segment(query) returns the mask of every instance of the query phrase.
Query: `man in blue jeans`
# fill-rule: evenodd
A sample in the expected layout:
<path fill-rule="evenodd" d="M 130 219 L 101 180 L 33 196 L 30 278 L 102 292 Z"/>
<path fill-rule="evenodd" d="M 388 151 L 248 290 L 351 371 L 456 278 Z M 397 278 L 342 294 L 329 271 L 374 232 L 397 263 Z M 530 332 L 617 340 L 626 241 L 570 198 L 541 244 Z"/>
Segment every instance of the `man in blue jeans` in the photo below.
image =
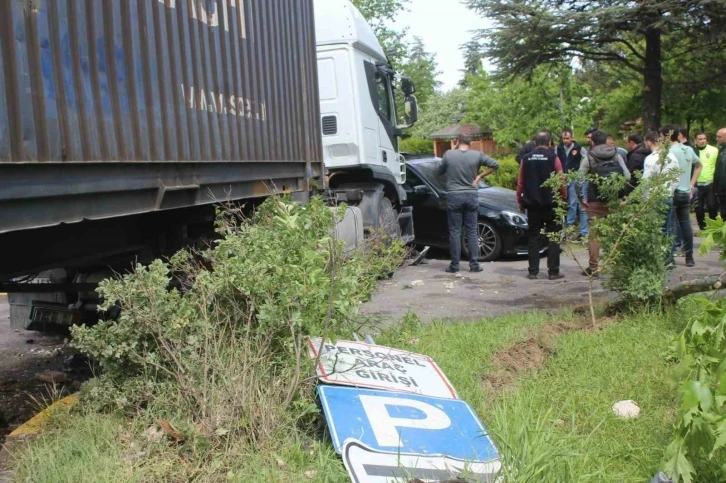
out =
<path fill-rule="evenodd" d="M 661 128 L 660 133 L 663 139 L 670 139 L 671 143 L 670 152 L 677 159 L 681 173 L 678 184 L 673 197 L 673 203 L 677 224 L 682 234 L 687 267 L 695 267 L 693 244 L 693 234 L 690 219 L 690 213 L 691 201 L 694 195 L 696 183 L 702 170 L 700 159 L 690 147 L 680 142 L 679 133 L 682 128 L 672 125 Z"/>
<path fill-rule="evenodd" d="M 583 148 L 574 139 L 573 131 L 569 129 L 564 129 L 561 135 L 561 142 L 557 148 L 557 156 L 560 160 L 565 173 L 578 171 L 584 154 Z M 577 222 L 579 217 L 579 234 L 578 239 L 586 239 L 588 235 L 588 223 L 587 214 L 580 203 L 576 191 L 576 181 L 572 180 L 569 185 L 567 198 L 569 206 L 566 222 L 566 226 L 574 226 Z"/>
<path fill-rule="evenodd" d="M 478 262 L 479 252 L 479 244 L 477 228 L 479 206 L 478 189 L 478 184 L 482 179 L 497 170 L 499 166 L 497 162 L 478 151 L 471 149 L 472 137 L 465 135 L 459 135 L 456 148 L 446 152 L 438 173 L 446 178 L 448 224 L 450 237 L 451 265 L 445 270 L 449 273 L 458 273 L 461 255 L 461 237 L 462 223 L 465 227 L 470 257 L 470 268 L 472 272 L 481 272 L 482 270 Z M 487 168 L 483 173 L 479 174 L 481 166 Z"/>

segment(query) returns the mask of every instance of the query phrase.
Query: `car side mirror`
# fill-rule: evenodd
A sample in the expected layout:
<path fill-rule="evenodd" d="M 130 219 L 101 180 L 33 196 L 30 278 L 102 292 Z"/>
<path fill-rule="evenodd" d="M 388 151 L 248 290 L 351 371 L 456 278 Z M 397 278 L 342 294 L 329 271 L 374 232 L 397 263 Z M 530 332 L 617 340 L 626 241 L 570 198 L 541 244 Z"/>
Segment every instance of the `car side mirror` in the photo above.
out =
<path fill-rule="evenodd" d="M 430 195 L 432 192 L 431 190 L 428 186 L 424 185 L 414 186 L 414 195 L 422 197 Z"/>

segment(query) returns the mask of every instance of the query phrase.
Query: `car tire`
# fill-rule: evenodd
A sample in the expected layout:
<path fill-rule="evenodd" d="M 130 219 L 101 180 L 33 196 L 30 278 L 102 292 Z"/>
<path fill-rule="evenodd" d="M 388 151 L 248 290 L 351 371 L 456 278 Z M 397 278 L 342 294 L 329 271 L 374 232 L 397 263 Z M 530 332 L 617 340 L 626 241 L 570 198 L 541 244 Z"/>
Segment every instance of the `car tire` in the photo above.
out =
<path fill-rule="evenodd" d="M 477 230 L 479 241 L 479 254 L 478 261 L 485 262 L 495 261 L 500 258 L 502 251 L 502 237 L 494 226 L 488 222 L 483 221 L 479 221 L 477 225 Z M 469 255 L 465 234 L 462 237 L 462 254 L 464 258 L 468 259 Z"/>

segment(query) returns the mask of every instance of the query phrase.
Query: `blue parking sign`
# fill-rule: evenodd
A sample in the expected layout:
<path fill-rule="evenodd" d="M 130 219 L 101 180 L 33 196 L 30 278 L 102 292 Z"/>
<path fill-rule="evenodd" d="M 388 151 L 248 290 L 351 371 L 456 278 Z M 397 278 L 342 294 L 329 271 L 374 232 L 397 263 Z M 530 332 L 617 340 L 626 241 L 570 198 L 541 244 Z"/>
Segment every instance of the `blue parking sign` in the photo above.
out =
<path fill-rule="evenodd" d="M 336 451 L 342 453 L 344 440 L 354 439 L 377 451 L 424 455 L 444 455 L 466 461 L 483 462 L 499 459 L 498 451 L 471 407 L 465 401 L 428 397 L 419 395 L 325 385 L 319 385 L 318 390 Z"/>

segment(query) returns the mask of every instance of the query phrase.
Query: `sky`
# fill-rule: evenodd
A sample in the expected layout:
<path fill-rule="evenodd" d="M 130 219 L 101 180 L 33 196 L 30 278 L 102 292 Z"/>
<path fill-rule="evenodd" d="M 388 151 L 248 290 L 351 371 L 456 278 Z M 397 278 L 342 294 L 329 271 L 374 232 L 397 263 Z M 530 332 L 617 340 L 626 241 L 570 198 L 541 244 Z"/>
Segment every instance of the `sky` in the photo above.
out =
<path fill-rule="evenodd" d="M 462 77 L 464 58 L 460 47 L 473 37 L 471 31 L 490 26 L 486 20 L 470 10 L 458 0 L 411 0 L 409 11 L 400 13 L 395 28 L 409 27 L 409 37 L 417 36 L 422 38 L 427 50 L 435 54 L 441 73 L 438 78 L 442 83 L 442 89 L 447 91 L 455 87 Z"/>

